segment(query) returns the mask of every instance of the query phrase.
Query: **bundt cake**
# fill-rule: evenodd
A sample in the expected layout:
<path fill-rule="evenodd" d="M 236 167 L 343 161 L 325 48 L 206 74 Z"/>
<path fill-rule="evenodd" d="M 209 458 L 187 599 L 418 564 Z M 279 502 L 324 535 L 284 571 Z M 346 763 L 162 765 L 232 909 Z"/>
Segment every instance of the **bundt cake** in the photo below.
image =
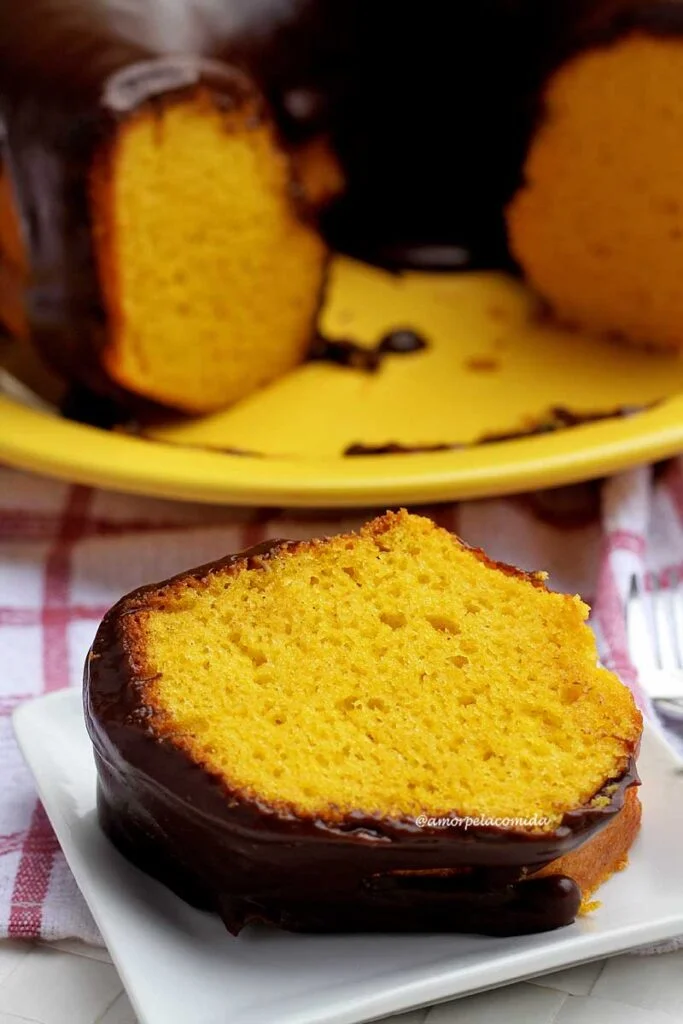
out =
<path fill-rule="evenodd" d="M 683 5 L 677 0 L 607 6 L 608 17 L 598 17 L 605 4 L 594 4 L 594 17 L 581 46 L 548 78 L 540 102 L 538 126 L 532 137 L 523 170 L 524 182 L 506 211 L 510 245 L 530 284 L 540 293 L 556 316 L 569 325 L 642 345 L 681 350 L 683 346 L 683 296 L 678 282 L 683 259 L 683 104 Z"/>
<path fill-rule="evenodd" d="M 15 336 L 29 339 L 62 376 L 113 400 L 200 413 L 224 407 L 296 365 L 308 351 L 323 290 L 328 246 L 394 269 L 514 268 L 513 260 L 562 321 L 648 345 L 683 348 L 676 275 L 683 203 L 675 155 L 683 149 L 676 96 L 683 35 L 683 0 L 486 0 L 454 6 L 426 0 L 419 7 L 355 0 L 183 0 L 167 5 L 151 0 L 34 0 L 0 5 L 0 323 Z"/>
<path fill-rule="evenodd" d="M 167 76 L 164 62 L 134 65 L 109 80 L 102 103 L 122 118 L 114 138 L 96 154 L 91 171 L 91 206 L 94 243 L 104 304 L 109 317 L 109 336 L 100 358 L 110 377 L 131 391 L 192 413 L 223 407 L 300 362 L 311 343 L 321 292 L 326 247 L 295 206 L 290 164 L 278 145 L 261 100 L 238 71 L 211 67 L 211 80 L 188 93 L 141 108 L 138 96 L 147 92 L 146 77 Z M 136 111 L 120 110 L 128 106 L 133 92 Z M 171 80 L 179 63 L 172 61 Z"/>
<path fill-rule="evenodd" d="M 134 592 L 121 600 L 103 619 L 87 661 L 84 686 L 85 714 L 97 761 L 99 817 L 103 828 L 125 856 L 196 905 L 218 912 L 233 934 L 253 920 L 306 931 L 437 930 L 511 934 L 547 930 L 570 922 L 596 887 L 624 862 L 639 825 L 635 764 L 642 722 L 629 691 L 598 662 L 582 601 L 546 590 L 543 573 L 529 574 L 489 559 L 426 519 L 403 512 L 385 514 L 353 534 L 306 542 L 274 541 Z"/>
<path fill-rule="evenodd" d="M 227 405 L 301 362 L 313 336 L 325 271 L 326 247 L 315 225 L 316 207 L 340 186 L 334 162 L 311 138 L 295 153 L 285 146 L 257 87 L 241 69 L 200 56 L 150 56 L 150 49 L 126 41 L 102 23 L 107 4 L 41 3 L 50 17 L 32 44 L 36 7 L 0 11 L 0 118 L 5 129 L 0 190 L 0 320 L 15 333 L 29 336 L 56 370 L 105 394 L 133 396 L 188 412 L 204 412 Z M 74 26 L 67 15 L 74 10 L 88 17 Z"/>

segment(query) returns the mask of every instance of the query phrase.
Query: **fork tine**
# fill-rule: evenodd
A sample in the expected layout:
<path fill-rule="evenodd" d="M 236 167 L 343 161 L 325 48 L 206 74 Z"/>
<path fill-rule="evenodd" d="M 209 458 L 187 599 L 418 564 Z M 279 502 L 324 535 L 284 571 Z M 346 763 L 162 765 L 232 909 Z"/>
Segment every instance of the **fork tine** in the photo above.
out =
<path fill-rule="evenodd" d="M 664 666 L 661 639 L 661 634 L 659 618 L 661 610 L 659 596 L 660 591 L 658 578 L 652 572 L 650 579 L 649 621 L 652 634 L 653 648 L 656 666 L 660 671 Z"/>
<path fill-rule="evenodd" d="M 683 669 L 683 595 L 681 591 L 681 570 L 677 569 L 671 590 L 672 613 L 674 625 L 674 632 L 675 648 L 677 659 L 677 669 Z"/>
<path fill-rule="evenodd" d="M 628 646 L 631 658 L 640 673 L 648 673 L 659 668 L 661 661 L 657 641 L 657 635 L 654 625 L 654 615 L 653 602 L 648 597 L 643 580 L 633 574 L 630 579 L 626 609 Z"/>
<path fill-rule="evenodd" d="M 630 578 L 626 610 L 628 643 L 630 656 L 641 678 L 641 683 L 659 711 L 683 720 L 683 693 L 681 683 L 681 673 L 672 669 L 674 664 L 682 669 L 683 632 L 683 577 L 679 572 L 674 586 L 662 587 L 660 580 L 649 573 L 646 584 L 634 576 Z"/>
<path fill-rule="evenodd" d="M 640 589 L 637 575 L 635 573 L 631 575 L 630 579 L 628 595 L 628 600 L 631 601 L 640 597 Z"/>
<path fill-rule="evenodd" d="M 652 581 L 653 620 L 657 652 L 658 666 L 661 670 L 673 670 L 678 667 L 679 657 L 676 636 L 677 629 L 671 589 L 660 581 L 660 577 L 653 573 Z"/>

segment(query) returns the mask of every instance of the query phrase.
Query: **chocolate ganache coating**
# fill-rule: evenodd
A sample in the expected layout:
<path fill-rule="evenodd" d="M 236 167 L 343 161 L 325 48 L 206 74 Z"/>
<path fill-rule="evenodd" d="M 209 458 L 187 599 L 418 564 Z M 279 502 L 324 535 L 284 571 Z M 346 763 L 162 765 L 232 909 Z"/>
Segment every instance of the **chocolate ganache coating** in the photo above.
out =
<path fill-rule="evenodd" d="M 41 336 L 54 358 L 94 364 L 83 373 L 105 384 L 87 345 L 78 346 L 75 337 L 101 338 L 106 323 L 92 258 L 86 169 L 109 111 L 102 97 L 109 77 L 132 64 L 180 55 L 232 64 L 250 72 L 268 98 L 285 142 L 294 146 L 314 136 L 327 136 L 343 167 L 347 192 L 327 213 L 326 228 L 331 244 L 384 265 L 450 269 L 510 265 L 502 210 L 520 183 L 525 150 L 539 116 L 539 97 L 547 74 L 571 53 L 637 27 L 652 33 L 681 33 L 681 0 L 554 0 L 479 0 L 478 4 L 450 5 L 424 0 L 419 9 L 379 0 L 188 0 L 171 10 L 149 0 L 133 4 L 107 0 L 34 0 L 0 5 L 0 173 L 4 167 L 16 195 L 25 256 L 21 268 L 0 266 L 0 288 L 19 292 L 0 301 L 15 314 L 24 304 L 27 327 Z"/>
<path fill-rule="evenodd" d="M 192 904 L 219 914 L 233 935 L 250 922 L 266 922 L 291 930 L 316 932 L 371 931 L 454 931 L 506 935 L 545 931 L 572 922 L 582 898 L 577 884 L 567 876 L 525 877 L 597 835 L 622 808 L 627 788 L 638 783 L 634 757 L 620 776 L 604 785 L 605 806 L 584 805 L 568 812 L 552 833 L 522 833 L 495 827 L 460 829 L 418 828 L 414 819 L 391 819 L 358 811 L 339 817 L 307 816 L 250 798 L 193 762 L 172 743 L 155 736 L 152 710 L 144 704 L 144 680 L 138 677 L 121 628 L 122 617 L 140 608 L 155 587 L 143 587 L 125 598 L 104 617 L 85 665 L 84 714 L 94 748 L 98 779 L 98 813 L 101 826 L 123 855 Z M 296 542 L 271 541 L 176 577 L 200 579 L 241 562 L 247 571 L 258 571 L 268 557 Z"/>
<path fill-rule="evenodd" d="M 0 6 L 0 177 L 8 181 L 14 210 L 0 209 L 0 218 L 15 218 L 21 253 L 6 267 L 0 251 L 0 316 L 18 333 L 28 335 L 47 362 L 58 372 L 106 396 L 128 402 L 132 397 L 115 385 L 101 367 L 100 356 L 108 341 L 108 320 L 98 276 L 94 240 L 95 226 L 90 198 L 90 173 L 94 157 L 113 140 L 117 124 L 146 105 L 156 109 L 163 103 L 199 86 L 212 95 L 219 109 L 227 109 L 254 92 L 243 72 L 201 53 L 163 54 L 146 18 L 153 4 L 125 5 L 114 15 L 112 6 L 97 0 L 38 0 L 32 5 L 10 4 Z M 134 403 L 142 409 L 152 404 L 135 398 Z"/>

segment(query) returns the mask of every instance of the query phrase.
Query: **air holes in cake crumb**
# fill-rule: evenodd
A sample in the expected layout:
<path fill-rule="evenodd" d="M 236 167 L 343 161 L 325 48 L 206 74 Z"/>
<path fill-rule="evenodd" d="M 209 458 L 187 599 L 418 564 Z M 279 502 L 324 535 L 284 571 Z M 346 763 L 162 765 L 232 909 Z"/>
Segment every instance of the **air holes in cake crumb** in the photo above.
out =
<path fill-rule="evenodd" d="M 313 586 L 317 585 L 321 582 L 319 577 L 315 575 L 311 575 L 309 578 L 309 584 Z"/>
<path fill-rule="evenodd" d="M 375 710 L 383 711 L 384 712 L 388 710 L 386 703 L 380 698 L 373 697 L 368 700 L 367 705 L 368 709 Z"/>
<path fill-rule="evenodd" d="M 565 736 L 561 732 L 554 734 L 553 740 L 554 744 L 562 750 L 569 753 L 573 752 L 573 748 L 571 739 Z"/>
<path fill-rule="evenodd" d="M 482 606 L 476 602 L 470 600 L 466 600 L 465 605 L 466 611 L 470 614 L 478 614 L 481 610 Z"/>
<path fill-rule="evenodd" d="M 560 690 L 560 699 L 564 705 L 568 705 L 573 703 L 580 697 L 582 690 L 581 686 L 577 684 L 569 684 Z"/>
<path fill-rule="evenodd" d="M 342 571 L 348 576 L 352 579 L 355 584 L 360 587 L 361 585 L 357 572 L 355 568 L 351 566 L 342 567 Z"/>
<path fill-rule="evenodd" d="M 392 629 L 398 629 L 405 626 L 407 622 L 406 616 L 402 613 L 381 613 L 379 617 L 381 621 Z"/>
<path fill-rule="evenodd" d="M 461 628 L 457 622 L 452 618 L 444 615 L 427 615 L 426 620 L 431 627 L 440 632 L 444 632 L 453 635 L 459 635 L 461 632 Z"/>
<path fill-rule="evenodd" d="M 274 676 L 271 670 L 258 669 L 254 674 L 254 682 L 260 686 L 270 686 L 274 681 Z"/>
<path fill-rule="evenodd" d="M 458 704 L 463 707 L 468 707 L 474 704 L 476 700 L 476 697 L 470 694 L 466 695 L 460 695 L 458 698 Z"/>
<path fill-rule="evenodd" d="M 469 658 L 463 655 L 454 655 L 456 656 L 449 657 L 448 660 L 453 666 L 459 668 L 463 668 L 469 664 Z"/>
<path fill-rule="evenodd" d="M 357 695 L 350 695 L 337 702 L 336 706 L 340 711 L 347 712 L 359 710 L 362 710 L 364 706 L 362 701 Z"/>
<path fill-rule="evenodd" d="M 483 752 L 482 757 L 482 761 L 486 762 L 495 756 L 492 750 L 488 749 Z"/>
<path fill-rule="evenodd" d="M 266 655 L 261 651 L 255 648 L 252 648 L 242 642 L 242 637 L 238 632 L 232 631 L 229 636 L 229 641 L 242 653 L 251 660 L 255 668 L 258 668 L 266 663 L 267 659 Z"/>
<path fill-rule="evenodd" d="M 561 730 L 563 724 L 560 718 L 550 712 L 546 711 L 541 715 L 541 719 L 545 725 L 552 729 L 556 729 Z"/>

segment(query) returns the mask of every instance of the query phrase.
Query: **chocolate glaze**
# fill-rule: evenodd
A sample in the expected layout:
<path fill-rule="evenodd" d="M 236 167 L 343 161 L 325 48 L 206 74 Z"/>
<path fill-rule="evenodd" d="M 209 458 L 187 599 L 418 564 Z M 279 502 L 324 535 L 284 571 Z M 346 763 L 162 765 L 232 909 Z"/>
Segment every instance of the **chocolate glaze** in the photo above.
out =
<path fill-rule="evenodd" d="M 309 361 L 325 362 L 373 373 L 379 369 L 385 357 L 389 355 L 408 355 L 428 348 L 427 340 L 411 328 L 397 328 L 384 335 L 374 347 L 363 346 L 350 339 L 330 339 L 318 334 L 308 356 Z"/>
<path fill-rule="evenodd" d="M 4 123 L 4 134 L 0 132 L 0 161 L 8 170 L 15 192 L 28 273 L 14 278 L 18 293 L 14 298 L 0 294 L 0 316 L 5 303 L 22 307 L 29 335 L 44 358 L 56 371 L 98 393 L 145 410 L 154 404 L 131 396 L 112 382 L 101 367 L 100 356 L 108 341 L 108 319 L 98 278 L 89 197 L 92 158 L 109 144 L 115 125 L 145 105 L 172 101 L 184 92 L 200 88 L 211 96 L 219 109 L 231 108 L 254 96 L 253 88 L 241 72 L 211 60 L 182 56 L 141 60 L 139 47 L 97 48 L 100 63 L 88 62 L 61 81 L 53 82 L 54 94 L 47 98 L 42 91 L 49 85 L 38 78 L 34 89 L 24 92 L 16 83 L 12 85 L 0 74 L 0 123 Z M 0 12 L 0 37 L 7 16 Z"/>
<path fill-rule="evenodd" d="M 118 400 L 101 395 L 82 385 L 72 384 L 67 390 L 59 406 L 59 412 L 65 418 L 75 422 L 105 430 L 110 430 L 126 424 L 129 419 L 129 414 Z"/>
<path fill-rule="evenodd" d="M 93 153 L 114 122 L 140 105 L 214 78 L 216 102 L 231 104 L 236 85 L 216 80 L 216 61 L 244 67 L 255 77 L 273 109 L 284 142 L 294 146 L 320 134 L 329 139 L 340 160 L 348 188 L 325 216 L 325 231 L 334 246 L 391 268 L 452 269 L 511 267 L 502 210 L 520 183 L 525 149 L 540 116 L 543 83 L 554 68 L 578 49 L 606 43 L 635 28 L 654 34 L 681 34 L 682 3 L 618 0 L 479 0 L 477 4 L 453 5 L 424 0 L 417 18 L 411 5 L 355 0 L 272 0 L 239 22 L 250 5 L 227 1 L 222 16 L 216 4 L 188 1 L 182 30 L 170 39 L 156 3 L 114 5 L 98 0 L 33 0 L 30 4 L 8 1 L 0 5 L 0 163 L 10 171 L 28 270 L 0 262 L 0 312 L 13 321 L 25 321 L 40 350 L 57 370 L 103 393 L 126 398 L 103 373 L 98 356 L 107 342 L 107 317 L 95 271 L 86 176 Z"/>
<path fill-rule="evenodd" d="M 368 348 L 350 339 L 331 339 L 318 334 L 308 354 L 308 360 L 312 362 L 326 362 L 345 367 L 373 373 L 378 370 L 382 361 L 382 354 L 377 347 Z"/>
<path fill-rule="evenodd" d="M 463 449 L 465 445 L 442 443 L 437 443 L 429 445 L 406 445 L 396 442 L 388 442 L 376 445 L 359 443 L 353 443 L 344 450 L 343 455 L 351 457 L 362 456 L 370 456 L 392 454 L 412 454 Z"/>
<path fill-rule="evenodd" d="M 501 936 L 546 930 L 570 923 L 577 913 L 581 895 L 575 882 L 562 875 L 528 879 L 528 875 L 582 844 L 608 824 L 622 807 L 627 788 L 638 783 L 634 750 L 623 772 L 600 790 L 610 797 L 606 806 L 582 806 L 566 813 L 555 832 L 534 834 L 487 827 L 464 830 L 416 827 L 414 819 L 391 819 L 364 812 L 303 816 L 287 805 L 265 804 L 230 786 L 193 761 L 170 738 L 160 739 L 155 731 L 155 711 L 145 703 L 146 671 L 137 653 L 126 646 L 121 623 L 159 591 L 159 585 L 141 588 L 124 598 L 104 617 L 85 665 L 84 716 L 94 746 L 98 777 L 98 814 L 103 829 L 126 857 L 193 905 L 219 914 L 233 935 L 250 922 L 263 921 L 296 931 L 472 931 Z M 221 572 L 257 571 L 277 552 L 295 550 L 305 542 L 271 541 L 173 578 L 168 585 Z M 503 571 L 521 575 L 542 587 L 541 578 L 501 564 Z"/>
<path fill-rule="evenodd" d="M 475 443 L 480 444 L 497 443 L 522 437 L 555 432 L 566 428 L 608 420 L 629 417 L 653 407 L 656 403 L 645 406 L 628 405 L 618 407 L 612 410 L 601 410 L 578 412 L 563 406 L 552 406 L 547 413 L 534 422 L 529 424 L 528 428 L 517 431 L 485 434 Z"/>
<path fill-rule="evenodd" d="M 624 36 L 636 32 L 662 38 L 679 37 L 683 34 L 683 4 L 678 0 L 600 0 L 599 4 L 591 0 L 579 0 L 568 18 L 565 13 L 562 31 L 556 30 L 554 44 L 545 59 L 545 71 L 584 50 L 609 45 Z"/>
<path fill-rule="evenodd" d="M 546 414 L 522 428 L 510 432 L 487 433 L 470 443 L 439 443 L 412 446 L 394 442 L 389 442 L 375 445 L 371 444 L 353 443 L 344 450 L 343 456 L 371 456 L 376 455 L 422 453 L 464 449 L 481 445 L 497 443 L 548 433 L 579 425 L 635 415 L 657 404 L 652 402 L 649 406 L 623 406 L 613 410 L 603 411 L 576 412 L 562 406 L 551 407 Z"/>

